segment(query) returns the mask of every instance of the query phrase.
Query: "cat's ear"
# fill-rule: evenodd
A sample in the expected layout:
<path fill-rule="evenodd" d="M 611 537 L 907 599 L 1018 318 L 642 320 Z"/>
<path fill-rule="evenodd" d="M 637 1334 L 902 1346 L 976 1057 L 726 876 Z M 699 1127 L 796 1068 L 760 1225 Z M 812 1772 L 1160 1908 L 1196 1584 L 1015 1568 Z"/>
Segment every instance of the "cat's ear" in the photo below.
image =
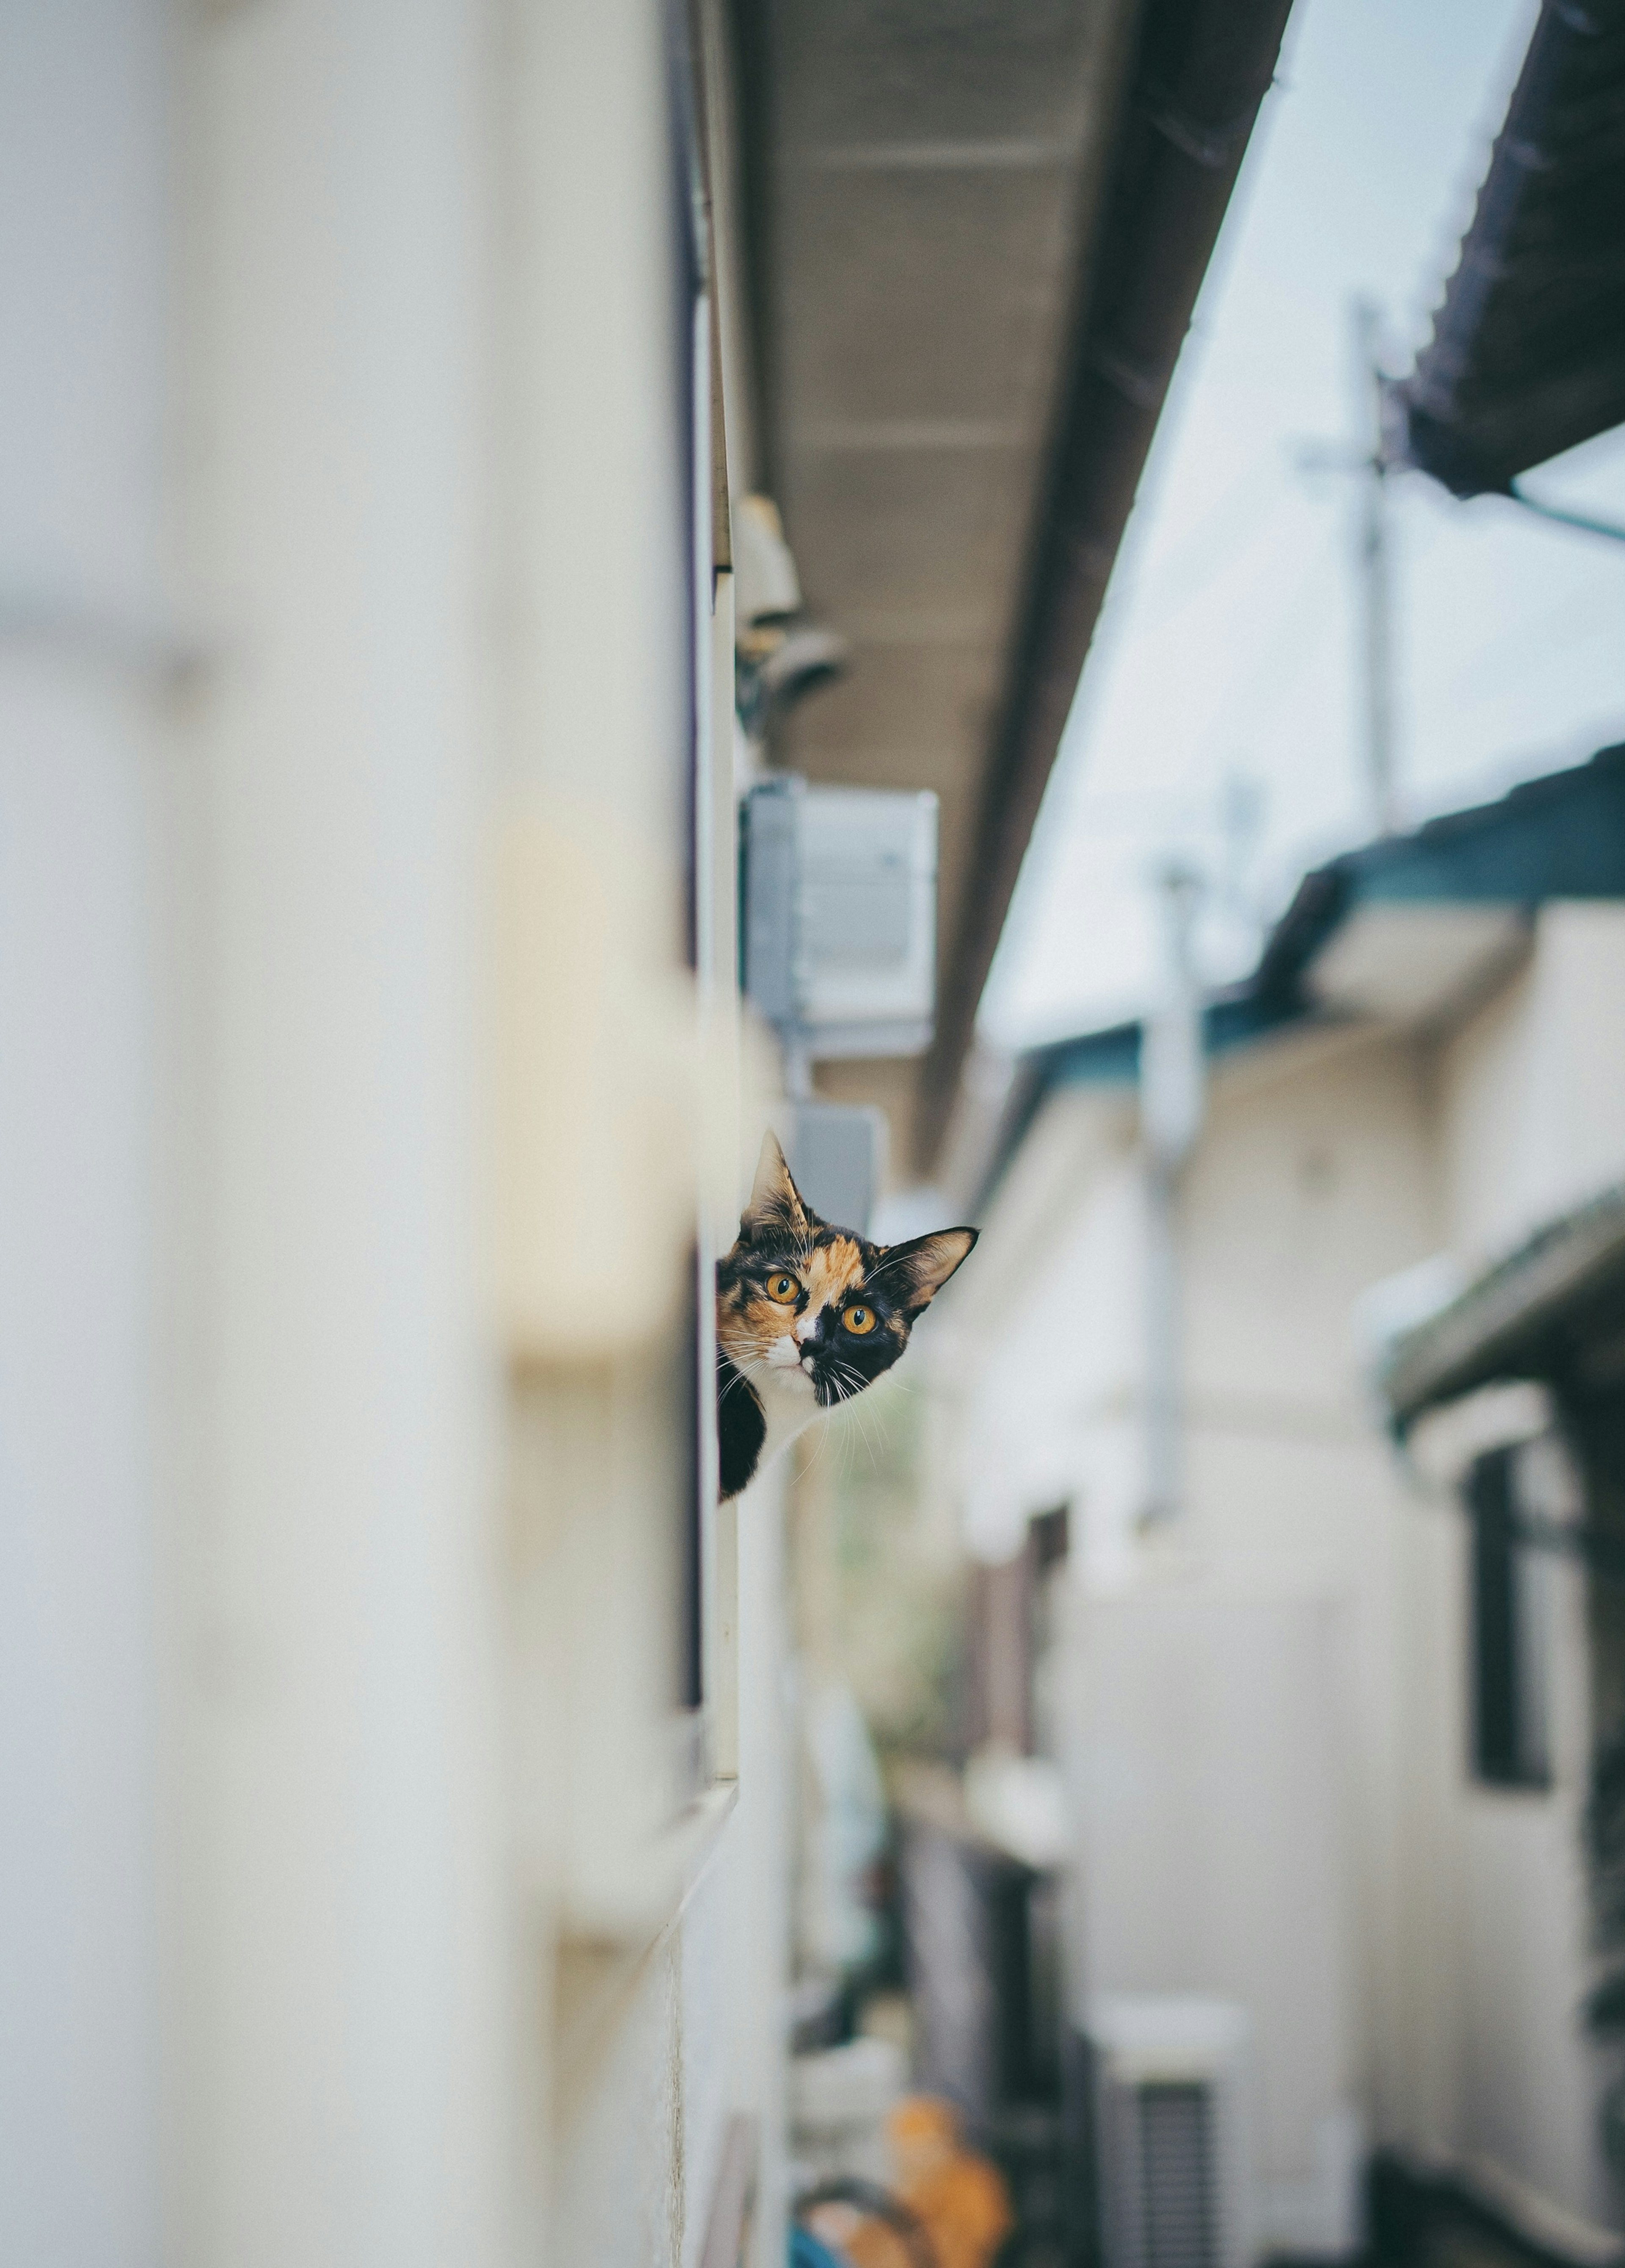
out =
<path fill-rule="evenodd" d="M 807 1210 L 791 1175 L 778 1139 L 771 1129 L 764 1135 L 750 1197 L 741 1219 L 742 1233 L 750 1237 L 771 1229 L 787 1230 L 798 1237 L 808 1233 L 809 1219 Z"/>
<path fill-rule="evenodd" d="M 962 1226 L 927 1234 L 887 1249 L 881 1266 L 889 1288 L 895 1286 L 904 1304 L 912 1310 L 923 1307 L 946 1283 L 973 1248 L 979 1233 L 973 1227 Z"/>

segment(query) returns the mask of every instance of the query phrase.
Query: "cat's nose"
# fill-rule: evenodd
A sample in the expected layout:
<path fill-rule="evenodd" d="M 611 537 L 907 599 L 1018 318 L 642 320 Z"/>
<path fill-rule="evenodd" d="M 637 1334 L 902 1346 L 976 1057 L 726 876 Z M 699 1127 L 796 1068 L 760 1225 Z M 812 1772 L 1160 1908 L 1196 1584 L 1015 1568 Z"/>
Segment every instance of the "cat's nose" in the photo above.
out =
<path fill-rule="evenodd" d="M 798 1318 L 794 1325 L 794 1336 L 798 1342 L 803 1344 L 816 1333 L 818 1323 L 818 1314 L 816 1311 L 809 1311 Z"/>

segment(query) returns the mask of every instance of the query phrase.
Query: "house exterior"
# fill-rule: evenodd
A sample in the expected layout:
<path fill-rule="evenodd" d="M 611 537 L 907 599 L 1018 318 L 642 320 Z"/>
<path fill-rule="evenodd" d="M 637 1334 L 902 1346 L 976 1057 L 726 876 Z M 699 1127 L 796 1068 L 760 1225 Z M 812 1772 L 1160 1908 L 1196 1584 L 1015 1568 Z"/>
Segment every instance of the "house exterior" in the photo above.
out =
<path fill-rule="evenodd" d="M 1607 1493 L 1563 1395 L 1575 1373 L 1490 1333 L 1466 1366 L 1454 1354 L 1479 1277 L 1625 1174 L 1625 1070 L 1613 1038 L 1625 1015 L 1625 751 L 1337 860 L 1307 879 L 1249 981 L 1206 1006 L 1207 1116 L 1177 1199 L 1183 1459 L 1178 1515 L 1146 1530 L 1145 1184 L 1137 1112 L 1138 1026 L 1119 1027 L 1042 1051 L 1022 1066 L 986 1217 L 978 1312 L 956 1318 L 951 1381 L 964 1414 L 955 1456 L 971 1535 L 993 1559 L 1018 1547 L 1030 1516 L 1069 1502 L 1072 1550 L 1066 1627 L 1042 1673 L 1044 1739 L 1067 1773 L 1076 1848 L 1070 1992 L 1076 2029 L 1103 1995 L 1206 1992 L 1242 2004 L 1255 2036 L 1259 2248 L 1331 2257 L 1359 2248 L 1361 2166 L 1373 2148 L 1439 2168 L 1560 2254 L 1607 2254 L 1625 2199 L 1603 2139 L 1618 2050 L 1583 2016 L 1601 1962 L 1586 1822 L 1601 1770 L 1598 1712 L 1617 1690 L 1610 1570 L 1574 1543 Z M 1485 1492 L 1515 1462 L 1499 1513 Z M 1614 1408 L 1600 1369 L 1587 1409 Z M 1517 1580 L 1493 1553 L 1512 1534 Z"/>

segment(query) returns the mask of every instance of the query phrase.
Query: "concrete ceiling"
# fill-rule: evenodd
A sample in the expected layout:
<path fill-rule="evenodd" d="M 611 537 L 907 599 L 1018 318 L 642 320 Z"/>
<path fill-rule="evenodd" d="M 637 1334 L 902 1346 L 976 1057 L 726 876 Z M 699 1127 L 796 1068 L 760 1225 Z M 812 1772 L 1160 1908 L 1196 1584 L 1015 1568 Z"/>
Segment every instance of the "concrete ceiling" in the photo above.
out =
<path fill-rule="evenodd" d="M 1133 0 L 782 0 L 771 12 L 771 148 L 765 190 L 771 292 L 764 355 L 771 470 L 810 613 L 851 639 L 850 676 L 793 714 L 779 737 L 779 758 L 816 780 L 934 789 L 941 799 L 941 923 L 944 951 L 960 918 L 990 737 L 1019 604 L 1060 374 L 1131 46 Z M 821 1087 L 889 1108 L 899 1166 L 912 1154 L 915 1065 L 826 1065 Z"/>

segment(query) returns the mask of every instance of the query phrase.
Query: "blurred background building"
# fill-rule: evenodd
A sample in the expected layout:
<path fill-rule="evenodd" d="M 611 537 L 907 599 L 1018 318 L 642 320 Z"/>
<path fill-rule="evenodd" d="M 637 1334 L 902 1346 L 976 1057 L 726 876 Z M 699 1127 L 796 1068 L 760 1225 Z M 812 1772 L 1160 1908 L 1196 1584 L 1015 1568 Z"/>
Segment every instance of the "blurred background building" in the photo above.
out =
<path fill-rule="evenodd" d="M 1289 0 L 704 1 L 15 0 L 0 31 L 0 1716 L 8 1854 L 0 1890 L 0 2257 L 57 2268 L 772 2262 L 821 2244 L 848 2260 L 1245 2268 L 1260 2258 L 1604 2262 L 1625 2244 L 1621 1343 L 1625 1329 L 1625 759 L 1552 744 L 1620 702 L 1617 627 L 1569 672 L 1588 689 L 1481 794 L 1419 762 L 1399 529 L 1417 497 L 1464 549 L 1500 513 L 1564 550 L 1563 608 L 1617 607 L 1620 520 L 1584 453 L 1625 419 L 1625 20 L 1616 2 L 1501 8 L 1488 154 L 1409 348 L 1363 318 L 1355 438 L 1309 450 L 1359 514 L 1349 792 L 1291 832 L 1237 773 L 1215 838 L 1159 731 L 1107 735 L 1147 776 L 1132 910 L 1071 887 L 1099 834 L 1077 789 L 1098 666 L 1171 678 L 1133 628 L 1135 557 L 1206 497 L 1200 354 L 1257 282 L 1242 224 L 1270 207 L 1267 120 L 1355 42 L 1337 115 L 1380 175 L 1392 14 Z M 718 1504 L 711 1285 L 769 1124 L 816 1206 L 883 1240 L 975 1219 L 983 1241 L 903 1366 L 731 1503 Z M 1414 50 L 1467 76 L 1468 11 L 1444 11 Z M 1307 298 L 1344 258 L 1333 232 L 1288 265 Z M 1332 774 L 1331 728 L 1292 751 L 1304 779 Z M 1179 634 L 1178 677 L 1203 678 L 1217 647 Z M 1241 556 L 1227 504 L 1196 548 Z"/>

